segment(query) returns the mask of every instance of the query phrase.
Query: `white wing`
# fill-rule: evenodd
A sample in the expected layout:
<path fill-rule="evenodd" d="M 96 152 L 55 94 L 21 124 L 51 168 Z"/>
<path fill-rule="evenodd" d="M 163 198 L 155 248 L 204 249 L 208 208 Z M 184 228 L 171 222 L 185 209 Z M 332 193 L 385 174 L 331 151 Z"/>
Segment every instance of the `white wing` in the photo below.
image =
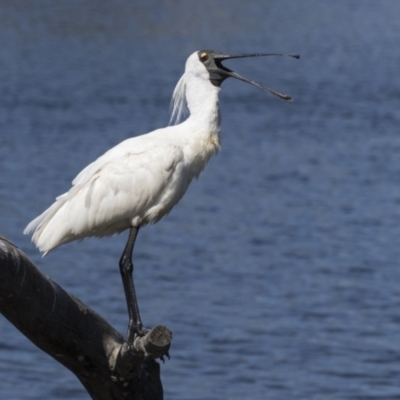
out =
<path fill-rule="evenodd" d="M 192 178 L 184 176 L 184 159 L 182 149 L 173 143 L 162 140 L 161 136 L 150 134 L 127 140 L 110 150 L 87 167 L 74 179 L 73 186 L 69 192 L 58 197 L 53 205 L 28 225 L 24 233 L 35 232 L 32 239 L 44 254 L 62 244 L 89 236 L 105 236 L 120 232 L 134 225 L 142 225 L 155 222 L 171 210 L 183 195 Z"/>

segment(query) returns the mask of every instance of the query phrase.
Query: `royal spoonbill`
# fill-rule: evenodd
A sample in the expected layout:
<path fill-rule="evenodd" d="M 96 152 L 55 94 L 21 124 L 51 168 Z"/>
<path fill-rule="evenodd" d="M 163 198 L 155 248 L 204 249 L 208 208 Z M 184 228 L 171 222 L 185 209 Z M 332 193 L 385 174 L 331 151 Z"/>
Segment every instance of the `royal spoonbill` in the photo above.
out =
<path fill-rule="evenodd" d="M 297 54 L 270 54 L 266 53 L 230 55 L 211 50 L 195 51 L 187 60 L 184 73 L 178 82 L 172 97 L 172 120 L 180 120 L 185 110 L 189 111 L 189 117 L 181 123 L 156 130 L 146 134 L 128 139 L 108 151 L 81 171 L 73 181 L 71 190 L 58 197 L 52 205 L 26 227 L 24 234 L 33 233 L 32 240 L 44 255 L 59 246 L 72 241 L 94 236 L 101 237 L 112 235 L 129 229 L 128 240 L 119 263 L 129 315 L 127 338 L 128 343 L 132 343 L 136 335 L 143 335 L 147 330 L 142 324 L 134 287 L 132 253 L 139 229 L 145 225 L 157 222 L 173 208 L 183 196 L 192 180 L 198 177 L 213 154 L 217 153 L 220 147 L 220 121 L 218 98 L 221 84 L 229 76 L 254 85 L 287 101 L 292 101 L 290 97 L 246 78 L 221 65 L 223 60 L 248 57 L 282 55 L 299 58 Z"/>

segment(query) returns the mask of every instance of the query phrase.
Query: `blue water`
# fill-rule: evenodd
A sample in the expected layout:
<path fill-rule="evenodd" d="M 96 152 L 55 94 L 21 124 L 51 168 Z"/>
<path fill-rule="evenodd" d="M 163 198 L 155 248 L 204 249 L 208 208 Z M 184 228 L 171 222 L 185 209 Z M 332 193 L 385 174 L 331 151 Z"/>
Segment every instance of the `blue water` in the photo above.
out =
<path fill-rule="evenodd" d="M 361 399 L 400 399 L 400 11 L 400 2 L 395 0 L 251 1 L 216 0 L 190 1 L 73 1 L 19 0 L 0 3 L 0 232 L 25 251 L 46 274 L 100 313 L 124 334 L 126 330 L 127 314 L 117 265 L 127 235 L 100 240 L 92 239 L 60 247 L 43 259 L 22 231 L 28 222 L 50 205 L 56 196 L 68 190 L 71 181 L 83 167 L 121 140 L 167 125 L 169 118 L 169 100 L 187 57 L 196 50 L 209 48 L 226 52 L 298 52 L 303 57 L 299 61 L 279 58 L 235 60 L 225 63 L 242 74 L 295 97 L 291 105 L 240 81 L 226 80 L 221 91 L 222 148 L 171 214 L 159 223 L 141 230 L 136 247 L 135 277 L 144 325 L 166 324 L 174 333 L 170 360 L 161 366 L 166 400 Z M 0 399 L 89 399 L 79 382 L 71 373 L 35 347 L 2 317 L 0 321 Z"/>

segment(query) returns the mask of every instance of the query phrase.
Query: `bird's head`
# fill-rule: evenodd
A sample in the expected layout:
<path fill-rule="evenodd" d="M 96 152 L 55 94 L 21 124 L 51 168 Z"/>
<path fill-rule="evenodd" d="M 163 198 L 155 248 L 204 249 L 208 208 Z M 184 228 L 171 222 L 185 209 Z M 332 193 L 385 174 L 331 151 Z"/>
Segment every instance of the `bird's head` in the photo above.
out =
<path fill-rule="evenodd" d="M 256 57 L 263 56 L 289 56 L 298 59 L 300 56 L 296 54 L 287 54 L 265 53 L 244 54 L 236 55 L 229 55 L 211 50 L 203 50 L 197 52 L 198 61 L 205 67 L 209 74 L 209 80 L 214 86 L 219 87 L 226 78 L 231 77 L 244 81 L 271 93 L 286 101 L 292 101 L 291 97 L 254 81 L 244 77 L 224 66 L 221 61 L 236 58 Z"/>
<path fill-rule="evenodd" d="M 270 93 L 286 101 L 292 101 L 291 97 L 240 75 L 224 66 L 221 62 L 227 59 L 266 56 L 289 56 L 297 59 L 301 56 L 294 54 L 260 53 L 231 55 L 211 50 L 201 50 L 194 53 L 187 59 L 184 74 L 179 81 L 174 91 L 171 104 L 172 112 L 171 121 L 179 122 L 187 109 L 187 90 L 189 84 L 197 100 L 202 101 L 198 97 L 198 91 L 204 89 L 209 90 L 207 86 L 219 88 L 223 81 L 230 77 L 246 82 Z"/>

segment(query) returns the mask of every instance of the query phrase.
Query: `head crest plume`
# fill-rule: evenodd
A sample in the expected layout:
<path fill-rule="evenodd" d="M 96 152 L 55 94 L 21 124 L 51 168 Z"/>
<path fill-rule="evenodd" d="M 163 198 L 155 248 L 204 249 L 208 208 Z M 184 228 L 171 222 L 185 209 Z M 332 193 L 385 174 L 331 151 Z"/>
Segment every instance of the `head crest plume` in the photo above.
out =
<path fill-rule="evenodd" d="M 186 74 L 183 75 L 178 82 L 174 90 L 172 97 L 170 106 L 171 114 L 169 125 L 174 125 L 179 124 L 183 120 L 185 116 L 187 116 L 189 111 L 187 106 L 186 91 Z"/>

